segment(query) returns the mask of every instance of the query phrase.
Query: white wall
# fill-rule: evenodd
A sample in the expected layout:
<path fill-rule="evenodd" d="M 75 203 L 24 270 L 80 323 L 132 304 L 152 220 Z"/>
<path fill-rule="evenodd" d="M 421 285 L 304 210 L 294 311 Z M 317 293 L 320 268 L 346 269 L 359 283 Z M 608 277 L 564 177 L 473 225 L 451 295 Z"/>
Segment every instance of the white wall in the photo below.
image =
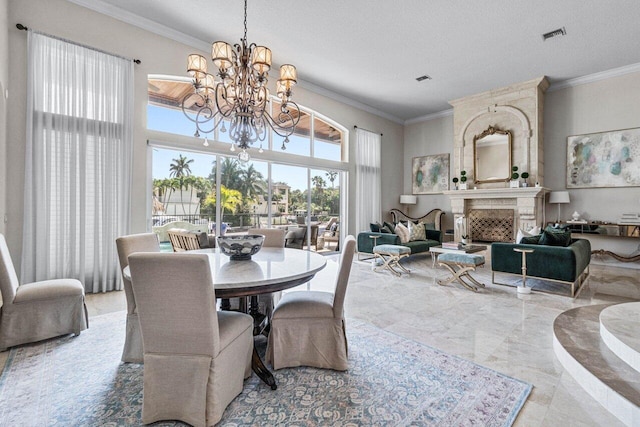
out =
<path fill-rule="evenodd" d="M 4 97 L 8 86 L 8 80 L 9 76 L 8 69 L 9 60 L 8 37 L 9 26 L 8 19 L 8 0 L 0 0 L 0 233 L 5 234 L 5 226 L 4 219 L 6 212 L 6 175 L 7 163 L 6 159 L 7 129 L 7 104 L 8 100 Z"/>
<path fill-rule="evenodd" d="M 640 127 L 640 73 L 633 73 L 554 91 L 552 87 L 546 94 L 544 114 L 545 174 L 545 186 L 555 190 L 564 190 L 566 186 L 567 136 L 620 129 Z M 569 189 L 571 203 L 562 207 L 562 216 L 567 220 L 574 211 L 579 212 L 584 219 L 616 222 L 622 212 L 640 212 L 640 187 L 618 188 Z M 591 242 L 594 249 L 608 249 L 620 254 L 629 254 L 638 248 L 640 239 L 620 238 L 592 238 Z M 557 215 L 557 206 L 547 206 L 547 218 L 555 219 Z"/>
<path fill-rule="evenodd" d="M 553 190 L 564 190 L 566 186 L 566 144 L 567 136 L 610 130 L 640 127 L 640 73 L 634 73 L 558 90 L 550 89 L 546 95 L 544 109 L 544 166 L 545 186 Z M 620 188 L 570 189 L 571 204 L 562 206 L 563 217 L 568 219 L 573 211 L 578 211 L 585 219 L 616 222 L 622 212 L 640 212 L 640 187 Z M 411 192 L 411 157 L 429 154 L 452 153 L 453 141 L 453 120 L 448 116 L 406 126 L 404 144 L 404 192 Z M 637 250 L 640 240 L 628 238 L 591 238 L 592 248 L 610 250 L 623 255 Z M 422 213 L 434 207 L 442 207 L 451 221 L 450 205 L 447 197 L 427 195 L 418 197 L 418 206 L 413 208 L 413 212 Z M 552 220 L 557 217 L 557 206 L 546 206 L 546 217 Z M 614 263 L 611 259 L 602 258 L 606 262 Z"/>
<path fill-rule="evenodd" d="M 445 116 L 436 118 L 428 121 L 405 125 L 404 154 L 404 163 L 403 167 L 404 175 L 404 194 L 412 194 L 412 158 L 428 155 L 450 153 L 450 188 L 453 189 L 451 181 L 454 169 L 452 151 L 454 138 L 453 131 L 453 112 Z M 417 204 L 410 207 L 410 215 L 415 217 L 423 215 L 435 208 L 439 208 L 446 212 L 443 218 L 443 226 L 444 230 L 453 228 L 453 216 L 451 212 L 451 206 L 449 197 L 439 194 L 430 194 L 428 195 L 417 195 Z M 402 207 L 402 211 L 406 211 L 406 207 Z"/>
<path fill-rule="evenodd" d="M 148 192 L 147 141 L 153 133 L 146 131 L 147 83 L 147 74 L 185 75 L 186 57 L 196 49 L 116 20 L 63 0 L 9 0 L 9 22 L 13 25 L 19 22 L 35 30 L 47 33 L 127 57 L 141 59 L 142 63 L 135 66 L 134 153 L 134 167 L 132 194 L 132 233 L 147 230 Z M 0 186 L 7 185 L 7 205 L 9 209 L 9 223 L 7 227 L 7 237 L 18 271 L 22 243 L 25 121 L 26 117 L 26 32 L 9 31 L 9 79 L 12 90 L 12 106 L 8 114 L 8 132 L 7 157 L 12 160 L 7 165 L 7 181 Z M 302 88 L 296 87 L 293 98 L 300 104 L 317 111 L 341 124 L 350 130 L 350 159 L 354 158 L 353 142 L 355 138 L 354 125 L 384 134 L 382 156 L 384 160 L 383 179 L 385 190 L 382 196 L 382 205 L 384 212 L 397 205 L 397 196 L 402 190 L 402 176 L 397 173 L 402 163 L 403 126 L 396 123 Z M 349 231 L 354 235 L 357 231 L 353 222 L 354 202 L 349 202 Z M 355 191 L 355 178 L 349 181 L 349 191 Z M 202 146 L 200 142 L 193 146 Z M 182 137 L 175 140 L 186 140 Z"/>

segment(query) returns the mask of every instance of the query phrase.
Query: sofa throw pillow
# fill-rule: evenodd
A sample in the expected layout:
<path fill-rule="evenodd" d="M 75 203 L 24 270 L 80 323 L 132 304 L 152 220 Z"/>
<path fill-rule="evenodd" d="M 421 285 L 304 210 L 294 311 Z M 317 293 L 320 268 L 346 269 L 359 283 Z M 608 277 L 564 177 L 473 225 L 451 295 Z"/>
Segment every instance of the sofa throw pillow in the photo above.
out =
<path fill-rule="evenodd" d="M 386 226 L 382 226 L 380 229 L 380 233 L 387 234 L 392 234 L 391 230 Z"/>
<path fill-rule="evenodd" d="M 381 224 L 377 222 L 375 223 L 370 223 L 370 231 L 373 232 L 380 232 Z"/>
<path fill-rule="evenodd" d="M 391 223 L 385 221 L 384 223 L 383 221 L 383 225 L 389 229 L 391 233 L 395 233 L 395 224 Z"/>
<path fill-rule="evenodd" d="M 400 223 L 398 223 L 395 228 L 395 233 L 399 236 L 401 243 L 405 243 L 409 242 L 410 235 L 409 231 L 407 227 Z"/>
<path fill-rule="evenodd" d="M 420 223 L 423 224 L 425 229 L 428 230 L 436 230 L 435 223 Z"/>
<path fill-rule="evenodd" d="M 528 231 L 525 231 L 520 229 L 519 228 L 517 232 L 516 243 L 521 243 L 523 237 L 539 236 L 541 233 L 541 228 L 536 226 Z"/>
<path fill-rule="evenodd" d="M 540 245 L 556 246 L 567 247 L 571 242 L 571 235 L 570 231 L 561 231 L 555 232 L 545 229 L 542 234 L 539 241 Z"/>
<path fill-rule="evenodd" d="M 410 221 L 408 223 L 409 237 L 409 241 L 426 240 L 426 233 L 424 225 L 421 223 L 417 224 Z"/>
<path fill-rule="evenodd" d="M 524 236 L 519 242 L 519 243 L 524 244 L 535 244 L 535 245 L 539 244 L 539 241 L 541 237 L 541 235 L 535 235 L 533 236 Z"/>

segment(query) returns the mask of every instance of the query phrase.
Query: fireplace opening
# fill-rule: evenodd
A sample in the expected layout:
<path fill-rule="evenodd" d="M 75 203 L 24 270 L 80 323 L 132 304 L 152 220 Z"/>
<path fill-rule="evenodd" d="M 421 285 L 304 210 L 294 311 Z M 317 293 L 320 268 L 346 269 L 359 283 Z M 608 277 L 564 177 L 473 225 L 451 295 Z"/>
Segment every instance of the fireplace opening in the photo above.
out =
<path fill-rule="evenodd" d="M 492 242 L 513 242 L 514 236 L 514 217 L 515 211 L 512 209 L 478 209 L 469 211 L 468 218 L 469 223 L 470 235 L 473 241 Z"/>

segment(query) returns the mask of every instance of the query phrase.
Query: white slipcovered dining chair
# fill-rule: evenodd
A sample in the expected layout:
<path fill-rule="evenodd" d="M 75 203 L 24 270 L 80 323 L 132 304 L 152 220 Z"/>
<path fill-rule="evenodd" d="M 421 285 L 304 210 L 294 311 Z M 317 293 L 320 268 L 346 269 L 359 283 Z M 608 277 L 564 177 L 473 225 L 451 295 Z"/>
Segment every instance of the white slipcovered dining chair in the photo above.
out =
<path fill-rule="evenodd" d="M 267 359 L 275 369 L 300 366 L 308 366 L 345 371 L 348 367 L 348 351 L 343 306 L 355 249 L 355 237 L 347 236 L 344 241 L 342 254 L 334 293 L 315 291 L 299 291 L 286 293 L 277 305 L 271 318 L 271 330 L 268 338 Z"/>
<path fill-rule="evenodd" d="M 278 247 L 283 248 L 285 244 L 285 234 L 286 234 L 284 229 L 270 228 L 250 228 L 246 233 L 250 235 L 255 234 L 265 235 L 265 237 L 262 247 Z"/>
<path fill-rule="evenodd" d="M 85 304 L 84 289 L 81 283 L 75 279 L 59 279 L 40 281 L 20 285 L 10 255 L 4 235 L 0 234 L 0 291 L 2 295 L 2 307 L 0 313 L 0 351 L 17 345 L 34 342 L 67 334 L 79 335 L 81 331 L 88 328 L 88 318 Z"/>
<path fill-rule="evenodd" d="M 243 390 L 243 381 L 251 375 L 251 362 L 253 347 L 253 319 L 249 315 L 237 312 L 216 312 L 216 301 L 208 257 L 204 254 L 134 253 L 129 258 L 132 287 L 137 305 L 144 346 L 143 398 L 142 420 L 145 424 L 163 420 L 180 420 L 197 427 L 212 426 L 220 420 L 226 407 Z"/>
<path fill-rule="evenodd" d="M 126 331 L 125 342 L 121 359 L 124 363 L 143 363 L 143 345 L 138 316 L 135 298 L 132 289 L 131 282 L 123 275 L 123 284 L 127 305 Z M 159 240 L 156 233 L 143 233 L 119 237 L 116 240 L 116 244 L 121 271 L 125 269 L 129 264 L 128 259 L 129 255 L 136 252 L 160 252 Z"/>

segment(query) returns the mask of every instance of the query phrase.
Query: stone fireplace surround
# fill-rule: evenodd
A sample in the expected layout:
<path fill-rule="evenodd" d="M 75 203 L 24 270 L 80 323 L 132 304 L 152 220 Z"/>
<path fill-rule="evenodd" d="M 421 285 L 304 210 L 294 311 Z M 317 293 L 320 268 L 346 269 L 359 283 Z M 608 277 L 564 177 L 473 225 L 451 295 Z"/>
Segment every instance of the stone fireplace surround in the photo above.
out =
<path fill-rule="evenodd" d="M 471 211 L 486 210 L 511 210 L 514 215 L 510 241 L 514 241 L 518 229 L 528 230 L 536 226 L 543 227 L 546 221 L 544 215 L 545 196 L 550 190 L 543 187 L 527 187 L 523 188 L 501 188 L 446 191 L 442 193 L 450 197 L 454 223 L 462 216 L 466 224 L 465 230 L 472 230 L 468 221 Z M 454 232 L 454 241 L 461 241 L 460 230 L 456 228 Z M 470 238 L 474 239 L 473 233 Z"/>

